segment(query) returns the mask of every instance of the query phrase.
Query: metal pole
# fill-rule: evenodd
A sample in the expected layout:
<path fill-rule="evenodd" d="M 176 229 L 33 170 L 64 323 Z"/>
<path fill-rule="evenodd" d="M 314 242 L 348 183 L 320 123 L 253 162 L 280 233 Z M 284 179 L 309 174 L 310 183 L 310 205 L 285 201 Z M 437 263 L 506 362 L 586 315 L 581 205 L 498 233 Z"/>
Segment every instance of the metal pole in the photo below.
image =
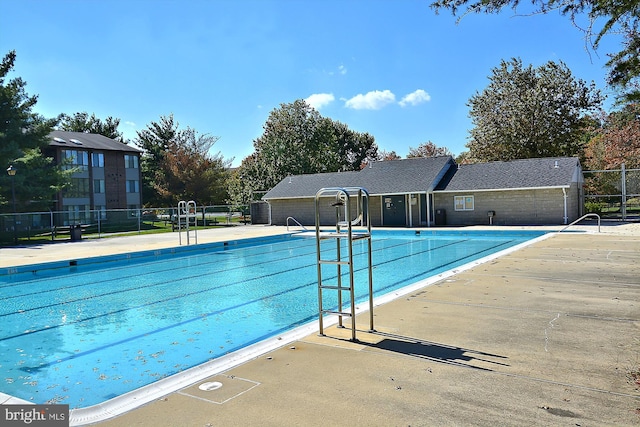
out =
<path fill-rule="evenodd" d="M 15 173 L 11 175 L 12 181 L 12 193 L 13 209 L 14 217 L 13 215 L 14 223 L 14 245 L 18 245 L 17 230 L 17 211 L 16 206 L 15 185 Z"/>
<path fill-rule="evenodd" d="M 323 324 L 323 307 L 322 284 L 321 250 L 320 239 L 320 225 L 319 204 L 320 194 L 317 192 L 315 200 L 315 214 L 316 236 L 317 269 L 318 287 L 318 298 L 319 320 L 319 335 L 324 337 Z"/>
<path fill-rule="evenodd" d="M 50 215 L 50 225 L 51 237 L 52 243 L 54 240 L 54 219 L 53 212 L 50 207 L 49 209 Z"/>
<path fill-rule="evenodd" d="M 621 163 L 621 190 L 622 194 L 621 207 L 622 221 L 626 221 L 626 203 L 627 199 L 626 192 L 626 174 L 625 163 Z"/>
<path fill-rule="evenodd" d="M 347 239 L 348 245 L 349 273 L 350 277 L 349 281 L 350 291 L 351 313 L 351 322 L 352 336 L 351 341 L 357 341 L 356 336 L 355 297 L 355 292 L 354 288 L 355 284 L 354 279 L 353 252 L 353 233 L 351 219 L 351 202 L 349 194 L 345 190 L 345 218 L 348 228 L 348 235 Z"/>
<path fill-rule="evenodd" d="M 341 314 L 343 305 L 342 300 L 342 278 L 341 263 L 341 239 L 336 237 L 336 247 L 337 275 L 337 280 L 338 292 L 337 296 L 338 302 L 338 310 Z M 336 204 L 335 208 L 336 214 L 336 232 L 338 236 L 341 232 L 340 227 L 340 193 L 336 193 Z M 343 316 L 339 314 L 338 319 L 338 327 L 343 328 Z"/>

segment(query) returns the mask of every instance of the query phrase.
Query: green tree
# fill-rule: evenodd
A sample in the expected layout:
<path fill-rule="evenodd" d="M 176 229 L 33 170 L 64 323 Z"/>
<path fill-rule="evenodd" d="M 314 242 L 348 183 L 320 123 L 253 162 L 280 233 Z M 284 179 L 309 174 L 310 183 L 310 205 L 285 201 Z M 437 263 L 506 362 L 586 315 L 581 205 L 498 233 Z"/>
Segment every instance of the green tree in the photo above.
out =
<path fill-rule="evenodd" d="M 569 18 L 574 26 L 585 32 L 585 38 L 593 49 L 597 49 L 601 40 L 608 34 L 621 32 L 624 36 L 624 41 L 619 52 L 610 54 L 611 58 L 607 65 L 610 67 L 609 84 L 620 91 L 622 100 L 640 100 L 640 91 L 635 83 L 640 77 L 640 61 L 638 57 L 640 50 L 640 39 L 639 24 L 640 10 L 637 0 L 533 0 L 525 5 L 526 13 L 531 15 L 558 11 Z M 521 5 L 520 0 L 436 0 L 430 4 L 437 14 L 440 10 L 449 10 L 455 16 L 461 17 L 471 13 L 498 13 L 507 7 L 516 11 Z M 589 22 L 585 26 L 577 20 L 585 15 Z"/>
<path fill-rule="evenodd" d="M 58 127 L 59 130 L 66 131 L 90 133 L 99 134 L 124 143 L 124 138 L 122 132 L 118 132 L 118 128 L 120 123 L 120 119 L 109 116 L 103 121 L 95 116 L 95 114 L 89 116 L 87 112 L 78 112 L 71 116 L 66 114 L 61 115 L 61 121 Z"/>
<path fill-rule="evenodd" d="M 69 171 L 64 171 L 59 167 L 55 166 L 51 158 L 44 157 L 42 150 L 49 145 L 49 135 L 56 123 L 57 119 L 46 119 L 32 111 L 37 101 L 37 96 L 26 94 L 26 83 L 19 77 L 7 80 L 8 74 L 13 70 L 16 57 L 15 51 L 11 51 L 0 62 L 0 170 L 0 203 L 5 211 L 12 211 L 12 180 L 15 185 L 17 211 L 48 209 L 56 192 L 63 188 L 68 182 Z M 5 171 L 12 164 L 18 171 L 13 178 L 9 177 Z"/>
<path fill-rule="evenodd" d="M 590 86 L 581 80 L 576 80 L 564 63 L 549 62 L 537 68 L 522 66 L 521 60 L 513 58 L 510 62 L 502 61 L 500 67 L 493 69 L 488 87 L 471 97 L 468 103 L 473 124 L 468 144 L 470 161 L 488 161 L 543 157 L 581 155 L 585 131 L 591 122 L 589 114 L 600 108 L 603 98 L 592 82 Z"/>
<path fill-rule="evenodd" d="M 445 147 L 439 147 L 431 141 L 426 142 L 421 144 L 416 148 L 411 147 L 407 158 L 426 157 L 431 157 L 448 156 L 452 155 L 451 151 Z"/>
<path fill-rule="evenodd" d="M 228 192 L 229 196 L 228 203 L 234 205 L 247 205 L 254 201 L 258 200 L 266 191 L 262 186 L 265 178 L 261 170 L 257 165 L 256 157 L 255 153 L 243 159 L 240 166 L 231 172 L 228 181 Z"/>
<path fill-rule="evenodd" d="M 137 137 L 135 143 L 143 152 L 141 159 L 142 189 L 142 197 L 147 206 L 164 206 L 172 202 L 164 198 L 156 189 L 166 180 L 165 178 L 166 172 L 163 167 L 170 144 L 175 140 L 178 134 L 178 126 L 172 114 L 168 116 L 161 116 L 159 122 L 152 122 L 147 125 L 147 128 L 137 132 Z"/>
<path fill-rule="evenodd" d="M 157 206 L 176 205 L 179 200 L 193 200 L 200 204 L 220 204 L 225 202 L 228 197 L 227 190 L 227 178 L 230 161 L 225 161 L 220 153 L 212 155 L 210 152 L 218 137 L 205 134 L 201 135 L 192 128 L 179 129 L 179 125 L 172 115 L 161 117 L 159 122 L 152 122 L 143 130 L 138 132 L 137 145 L 144 150 L 141 162 L 141 170 L 143 177 L 143 196 L 147 206 Z"/>
<path fill-rule="evenodd" d="M 323 117 L 303 100 L 297 100 L 292 103 L 284 104 L 270 112 L 262 135 L 254 141 L 254 154 L 243 160 L 233 184 L 232 200 L 245 199 L 256 191 L 268 190 L 288 175 L 355 170 L 359 170 L 364 161 L 377 156 L 377 147 L 372 136 L 368 134 L 351 131 L 345 124 Z"/>

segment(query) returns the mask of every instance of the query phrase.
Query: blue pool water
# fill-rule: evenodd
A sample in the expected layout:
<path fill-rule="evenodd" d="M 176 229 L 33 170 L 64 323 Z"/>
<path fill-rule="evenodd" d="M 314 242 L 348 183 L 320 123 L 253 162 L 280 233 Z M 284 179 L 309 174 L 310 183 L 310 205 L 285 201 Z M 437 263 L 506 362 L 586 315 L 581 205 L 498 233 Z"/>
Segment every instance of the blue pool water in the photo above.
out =
<path fill-rule="evenodd" d="M 287 236 L 246 240 L 12 268 L 0 271 L 0 392 L 37 403 L 64 403 L 75 409 L 94 405 L 317 319 L 317 279 L 315 238 Z M 373 278 L 376 297 L 542 235 L 537 232 L 480 232 L 402 231 L 377 231 L 373 233 Z M 353 243 L 357 300 L 366 300 L 368 286 L 366 242 Z M 330 259 L 336 243 L 322 243 L 323 259 Z M 326 291 L 325 309 L 336 305 L 335 293 Z M 323 279 L 330 280 L 336 269 L 324 270 Z"/>

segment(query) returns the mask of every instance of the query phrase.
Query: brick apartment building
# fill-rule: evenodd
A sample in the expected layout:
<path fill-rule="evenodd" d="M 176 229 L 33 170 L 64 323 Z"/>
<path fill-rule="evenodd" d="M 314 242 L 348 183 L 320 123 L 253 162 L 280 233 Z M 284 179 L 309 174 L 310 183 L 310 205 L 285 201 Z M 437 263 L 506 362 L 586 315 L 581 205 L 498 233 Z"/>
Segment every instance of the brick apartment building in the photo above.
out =
<path fill-rule="evenodd" d="M 71 177 L 71 187 L 57 195 L 54 210 L 65 213 L 63 222 L 68 223 L 78 222 L 87 223 L 95 221 L 97 216 L 104 218 L 107 210 L 125 209 L 134 210 L 142 207 L 140 157 L 142 151 L 136 148 L 98 134 L 61 131 L 54 131 L 49 134 L 50 142 L 46 155 L 53 157 L 56 163 L 69 162 L 69 166 L 79 170 Z"/>

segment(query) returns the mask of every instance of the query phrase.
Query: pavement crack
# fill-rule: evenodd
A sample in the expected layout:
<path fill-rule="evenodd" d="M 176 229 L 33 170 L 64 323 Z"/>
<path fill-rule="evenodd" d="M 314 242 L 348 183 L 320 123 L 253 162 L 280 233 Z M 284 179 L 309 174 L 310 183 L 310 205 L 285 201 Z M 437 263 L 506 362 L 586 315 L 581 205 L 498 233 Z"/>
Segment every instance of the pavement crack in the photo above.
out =
<path fill-rule="evenodd" d="M 549 322 L 549 327 L 545 328 L 544 332 L 545 340 L 544 338 L 545 343 L 544 346 L 545 352 L 548 352 L 548 344 L 549 338 L 548 333 L 549 329 L 553 329 L 555 325 L 554 322 L 560 318 L 560 313 L 556 313 L 558 314 L 550 321 Z"/>

